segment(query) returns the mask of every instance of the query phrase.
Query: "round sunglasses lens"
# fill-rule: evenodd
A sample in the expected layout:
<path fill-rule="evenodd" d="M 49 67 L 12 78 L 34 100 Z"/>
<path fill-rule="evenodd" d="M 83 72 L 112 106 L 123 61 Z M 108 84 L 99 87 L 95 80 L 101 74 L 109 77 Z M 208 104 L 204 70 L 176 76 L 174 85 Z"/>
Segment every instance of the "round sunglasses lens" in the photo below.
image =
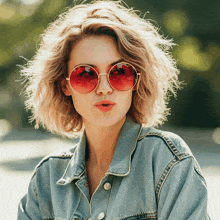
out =
<path fill-rule="evenodd" d="M 76 67 L 72 72 L 70 76 L 70 83 L 73 89 L 78 92 L 83 94 L 88 93 L 94 90 L 98 82 L 98 77 L 95 70 L 91 67 L 87 66 L 78 66 L 80 67 Z"/>
<path fill-rule="evenodd" d="M 122 63 L 121 63 L 114 65 L 110 72 L 109 79 L 109 80 L 111 84 L 115 89 L 120 91 L 124 91 L 128 90 L 134 86 L 136 78 L 136 70 L 130 64 Z"/>

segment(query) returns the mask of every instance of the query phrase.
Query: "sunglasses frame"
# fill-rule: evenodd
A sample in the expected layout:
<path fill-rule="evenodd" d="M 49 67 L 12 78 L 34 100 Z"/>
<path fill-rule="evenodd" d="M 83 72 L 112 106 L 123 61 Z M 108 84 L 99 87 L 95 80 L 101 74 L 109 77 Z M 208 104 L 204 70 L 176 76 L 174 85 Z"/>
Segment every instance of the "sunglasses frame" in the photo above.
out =
<path fill-rule="evenodd" d="M 134 88 L 137 83 L 139 79 L 140 74 L 141 75 L 136 69 L 133 65 L 127 62 L 122 62 L 115 64 L 111 67 L 107 73 L 101 73 L 99 74 L 96 69 L 92 66 L 88 65 L 79 65 L 75 66 L 71 72 L 69 77 L 65 79 L 70 82 L 70 77 L 74 70 L 79 67 L 81 66 L 85 67 L 89 67 L 93 69 L 96 73 L 98 77 L 98 82 L 96 86 L 92 91 L 85 93 L 81 93 L 76 91 L 71 85 L 70 83 L 70 85 L 72 89 L 78 93 L 83 94 L 87 94 L 95 90 L 98 86 L 100 82 L 100 76 L 105 75 L 107 75 L 107 78 L 108 82 L 112 89 L 114 89 L 118 91 L 127 91 L 133 88 Z M 111 70 L 117 65 L 119 64 L 127 64 L 131 66 L 135 71 L 137 77 L 136 78 L 134 85 L 130 88 L 126 90 L 118 90 L 113 87 L 110 82 L 109 77 Z"/>

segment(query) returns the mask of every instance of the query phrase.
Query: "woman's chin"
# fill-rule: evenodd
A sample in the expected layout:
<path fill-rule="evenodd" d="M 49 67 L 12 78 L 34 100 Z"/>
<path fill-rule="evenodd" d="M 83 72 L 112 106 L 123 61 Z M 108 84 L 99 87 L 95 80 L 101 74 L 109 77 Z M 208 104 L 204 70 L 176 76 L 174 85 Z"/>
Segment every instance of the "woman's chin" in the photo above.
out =
<path fill-rule="evenodd" d="M 89 122 L 88 120 L 84 120 L 85 127 L 87 126 L 85 125 L 92 124 L 95 126 L 105 127 L 109 127 L 119 124 L 123 124 L 125 120 L 126 116 L 118 118 L 114 116 L 110 115 L 112 116 L 108 115 L 110 116 L 101 116 L 97 117 L 92 120 L 90 118 Z"/>

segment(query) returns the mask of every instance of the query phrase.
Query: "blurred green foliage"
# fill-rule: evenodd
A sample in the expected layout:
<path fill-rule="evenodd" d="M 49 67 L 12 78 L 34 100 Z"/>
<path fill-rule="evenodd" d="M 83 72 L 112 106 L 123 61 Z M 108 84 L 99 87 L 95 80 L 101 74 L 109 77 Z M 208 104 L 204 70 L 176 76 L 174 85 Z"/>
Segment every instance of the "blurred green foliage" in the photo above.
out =
<path fill-rule="evenodd" d="M 220 127 L 220 69 L 219 65 L 220 61 L 220 4 L 219 0 L 202 1 L 200 0 L 171 0 L 167 1 L 155 0 L 123 0 L 127 5 L 142 12 L 141 16 L 151 20 L 160 29 L 160 33 L 168 38 L 173 38 L 177 45 L 171 51 L 175 59 L 177 59 L 178 66 L 181 71 L 180 80 L 185 82 L 183 89 L 178 92 L 177 99 L 171 98 L 169 106 L 172 110 L 167 123 L 175 126 L 216 127 Z M 0 0 L 0 103 L 0 118 L 6 118 L 15 127 L 24 126 L 28 126 L 28 116 L 31 115 L 24 110 L 24 98 L 20 93 L 23 86 L 20 81 L 18 65 L 22 65 L 26 63 L 24 58 L 31 59 L 34 55 L 42 33 L 49 23 L 54 21 L 58 14 L 62 13 L 66 7 L 73 6 L 75 2 L 68 0 Z"/>

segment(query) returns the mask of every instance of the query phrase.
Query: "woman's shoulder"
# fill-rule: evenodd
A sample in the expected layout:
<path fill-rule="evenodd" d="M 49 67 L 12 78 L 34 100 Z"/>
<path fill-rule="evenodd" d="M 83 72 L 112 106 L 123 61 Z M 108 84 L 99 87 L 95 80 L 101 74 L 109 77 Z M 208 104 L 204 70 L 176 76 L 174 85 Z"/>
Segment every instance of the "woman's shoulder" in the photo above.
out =
<path fill-rule="evenodd" d="M 174 133 L 153 128 L 149 127 L 150 128 L 143 127 L 138 139 L 136 152 L 137 152 L 139 158 L 143 158 L 140 160 L 148 161 L 148 164 L 152 164 L 153 171 L 156 178 L 159 179 L 161 175 L 167 172 L 167 170 L 170 170 L 178 164 L 180 166 L 184 165 L 186 159 L 190 163 L 197 163 L 189 147 L 182 138 L 178 135 Z"/>
<path fill-rule="evenodd" d="M 70 160 L 74 154 L 77 148 L 78 144 L 78 143 L 72 147 L 68 149 L 64 150 L 61 150 L 55 151 L 44 157 L 41 160 L 37 165 L 35 168 L 34 172 L 39 169 L 45 169 L 47 166 L 47 168 L 52 165 L 54 166 L 52 167 L 59 167 L 60 170 L 62 167 L 66 167 Z"/>
<path fill-rule="evenodd" d="M 167 153 L 171 155 L 179 160 L 183 159 L 185 157 L 193 156 L 193 155 L 189 147 L 183 139 L 178 135 L 172 132 L 160 130 L 155 128 L 149 127 L 143 127 L 140 135 L 138 139 L 138 143 L 143 147 L 141 148 L 145 148 L 149 149 L 155 153 L 160 153 L 158 152 L 164 153 L 164 157 L 166 153 Z"/>
<path fill-rule="evenodd" d="M 176 172 L 180 172 L 179 169 L 183 172 L 190 170 L 190 166 L 194 170 L 202 177 L 201 169 L 198 163 L 192 153 L 189 147 L 182 138 L 178 135 L 174 133 L 166 131 L 159 130 L 154 128 L 143 128 L 139 137 L 136 151 L 138 155 L 135 156 L 141 161 L 141 164 L 148 164 L 146 170 L 150 173 L 149 169 L 154 173 L 155 183 L 157 183 L 158 189 L 161 188 L 162 184 L 172 170 Z M 173 168 L 176 167 L 176 169 Z"/>

